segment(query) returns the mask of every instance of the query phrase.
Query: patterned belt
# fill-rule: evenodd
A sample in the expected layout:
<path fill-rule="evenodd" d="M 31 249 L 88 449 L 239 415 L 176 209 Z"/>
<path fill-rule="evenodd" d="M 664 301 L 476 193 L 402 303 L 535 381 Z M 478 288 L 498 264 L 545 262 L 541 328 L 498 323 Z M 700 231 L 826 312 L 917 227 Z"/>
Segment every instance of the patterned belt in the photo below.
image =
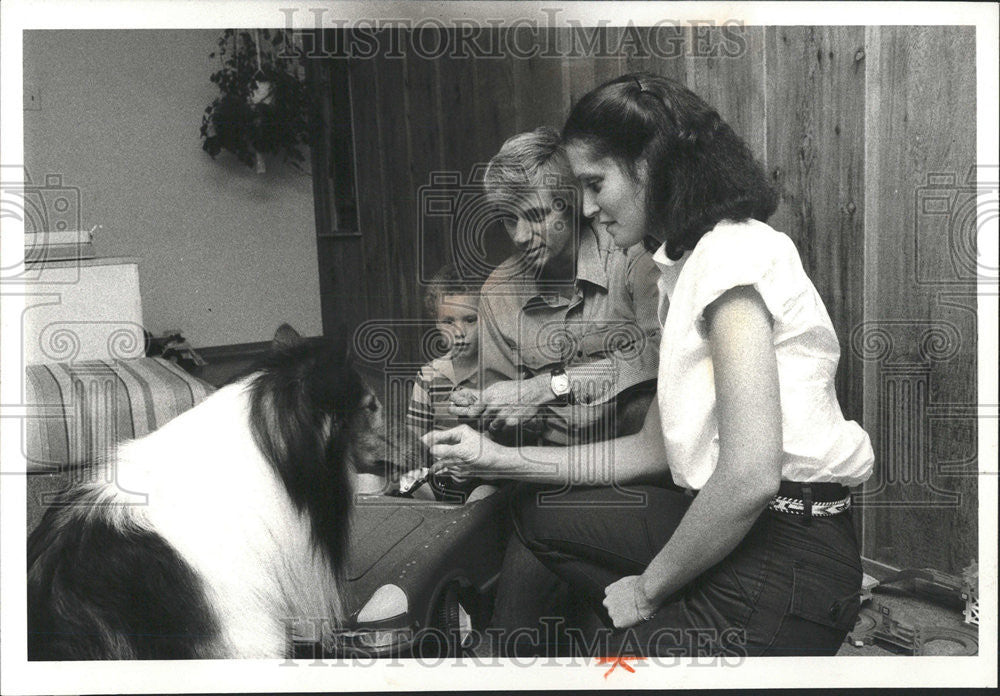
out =
<path fill-rule="evenodd" d="M 807 522 L 810 517 L 828 517 L 843 513 L 851 507 L 851 491 L 845 486 L 832 482 L 804 483 L 782 480 L 778 492 L 769 502 L 767 508 L 775 512 L 803 516 Z M 697 497 L 698 491 L 672 485 L 670 487 L 679 491 L 690 497 Z"/>
<path fill-rule="evenodd" d="M 849 495 L 841 500 L 824 502 L 813 502 L 811 506 L 811 516 L 818 517 L 828 517 L 843 513 L 851 507 L 851 497 Z M 799 515 L 805 515 L 805 500 L 776 495 L 767 505 L 770 510 L 781 513 Z"/>

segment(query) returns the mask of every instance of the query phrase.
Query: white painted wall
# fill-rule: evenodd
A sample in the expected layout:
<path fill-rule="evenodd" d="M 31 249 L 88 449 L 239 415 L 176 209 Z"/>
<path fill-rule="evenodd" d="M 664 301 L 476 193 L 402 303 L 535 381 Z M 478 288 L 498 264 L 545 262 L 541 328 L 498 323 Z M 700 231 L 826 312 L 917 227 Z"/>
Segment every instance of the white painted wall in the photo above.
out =
<path fill-rule="evenodd" d="M 94 239 L 100 256 L 139 257 L 144 322 L 153 333 L 178 328 L 197 347 L 268 340 L 279 323 L 287 321 L 308 336 L 322 333 L 311 178 L 271 159 L 266 174 L 258 175 L 225 152 L 214 161 L 200 149 L 200 116 L 218 91 L 208 78 L 218 66 L 218 59 L 210 59 L 219 30 L 112 30 L 106 31 L 36 31 L 24 33 L 24 81 L 40 94 L 41 110 L 24 112 L 26 168 L 34 183 L 44 182 L 46 174 L 60 174 L 64 185 L 80 187 L 82 227 L 103 226 Z"/>

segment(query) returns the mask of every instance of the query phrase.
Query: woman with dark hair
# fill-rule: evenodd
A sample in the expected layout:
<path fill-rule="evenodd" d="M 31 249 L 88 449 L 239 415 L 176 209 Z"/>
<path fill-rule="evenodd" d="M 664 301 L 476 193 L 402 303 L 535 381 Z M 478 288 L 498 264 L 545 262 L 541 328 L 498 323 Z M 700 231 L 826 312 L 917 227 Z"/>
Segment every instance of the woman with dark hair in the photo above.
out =
<path fill-rule="evenodd" d="M 862 571 L 850 513 L 850 487 L 868 478 L 874 459 L 868 435 L 842 415 L 833 384 L 840 349 L 831 321 L 789 238 L 765 224 L 775 207 L 775 195 L 747 147 L 714 110 L 684 86 L 659 76 L 637 74 L 620 77 L 587 94 L 573 107 L 562 136 L 572 168 L 584 187 L 584 214 L 595 219 L 624 248 L 656 238 L 662 332 L 657 396 L 640 434 L 580 449 L 503 448 L 463 428 L 428 437 L 437 468 L 509 479 L 514 472 L 557 484 L 580 479 L 576 469 L 601 457 L 613 459 L 614 482 L 641 494 L 642 505 L 622 510 L 622 491 L 615 487 L 575 489 L 550 506 L 535 495 L 521 497 L 515 509 L 515 526 L 523 543 L 576 590 L 603 604 L 615 642 L 590 642 L 593 652 L 627 651 L 644 654 L 834 654 L 856 618 Z M 669 470 L 672 486 L 637 485 Z"/>
<path fill-rule="evenodd" d="M 563 140 L 569 155 L 579 161 L 584 152 L 594 161 L 605 160 L 622 169 L 634 186 L 642 183 L 645 235 L 654 252 L 663 241 L 669 258 L 677 261 L 685 250 L 692 250 L 701 236 L 722 220 L 737 221 L 751 219 L 766 222 L 777 206 L 777 197 L 748 147 L 708 104 L 682 85 L 669 79 L 643 74 L 622 76 L 585 95 L 572 110 L 563 130 Z M 626 240 L 619 246 L 627 246 L 636 242 Z"/>

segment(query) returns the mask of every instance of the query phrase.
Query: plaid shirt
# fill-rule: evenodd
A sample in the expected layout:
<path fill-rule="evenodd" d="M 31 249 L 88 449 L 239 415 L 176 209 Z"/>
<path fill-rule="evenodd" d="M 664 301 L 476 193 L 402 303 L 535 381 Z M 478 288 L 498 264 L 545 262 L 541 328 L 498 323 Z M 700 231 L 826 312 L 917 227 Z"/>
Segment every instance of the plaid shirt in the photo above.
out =
<path fill-rule="evenodd" d="M 466 368 L 457 368 L 449 356 L 433 360 L 422 367 L 418 373 L 414 385 L 406 419 L 408 427 L 419 435 L 434 430 L 444 430 L 470 421 L 459 418 L 449 412 L 451 393 L 461 387 L 478 389 L 480 384 L 479 378 L 480 368 L 478 363 Z"/>
<path fill-rule="evenodd" d="M 657 315 L 659 271 L 642 244 L 623 250 L 615 247 L 610 237 L 586 226 L 578 241 L 576 273 L 569 296 L 560 293 L 558 287 L 541 282 L 532 273 L 518 266 L 513 256 L 493 272 L 482 287 L 480 303 L 480 355 L 484 371 L 484 386 L 497 381 L 523 379 L 564 367 L 569 373 L 576 406 L 549 405 L 543 408 L 546 424 L 543 440 L 552 444 L 564 444 L 581 438 L 585 429 L 591 429 L 587 439 L 594 439 L 592 428 L 608 426 L 615 397 L 629 388 L 657 378 L 660 326 Z"/>

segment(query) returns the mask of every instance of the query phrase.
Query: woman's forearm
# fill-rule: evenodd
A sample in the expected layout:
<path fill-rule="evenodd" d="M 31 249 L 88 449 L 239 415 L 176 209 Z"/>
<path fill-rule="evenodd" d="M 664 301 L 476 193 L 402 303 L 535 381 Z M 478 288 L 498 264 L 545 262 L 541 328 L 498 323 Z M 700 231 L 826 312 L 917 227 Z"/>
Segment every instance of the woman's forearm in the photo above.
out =
<path fill-rule="evenodd" d="M 541 483 L 587 482 L 593 484 L 609 485 L 611 481 L 593 481 L 595 462 L 599 471 L 601 462 L 611 461 L 614 481 L 621 483 L 626 483 L 646 475 L 662 471 L 662 458 L 656 461 L 647 456 L 648 451 L 637 443 L 638 436 L 634 435 L 612 440 L 567 447 L 536 447 L 504 448 L 498 472 L 504 472 L 500 476 L 529 479 Z"/>
<path fill-rule="evenodd" d="M 743 471 L 723 466 L 709 480 L 692 503 L 680 524 L 668 542 L 654 558 L 641 577 L 641 588 L 651 604 L 658 605 L 675 592 L 729 554 L 746 535 L 777 489 L 778 481 L 756 481 L 748 485 L 747 474 L 751 473 L 746 467 Z"/>
<path fill-rule="evenodd" d="M 525 478 L 541 483 L 583 482 L 606 485 L 611 481 L 593 481 L 593 471 L 610 470 L 616 483 L 628 483 L 647 476 L 662 474 L 666 469 L 666 457 L 660 432 L 658 408 L 654 400 L 649 409 L 643 427 L 638 433 L 616 439 L 566 447 L 512 447 L 498 448 L 495 461 L 487 465 L 496 478 Z M 610 463 L 607 468 L 601 466 Z"/>
<path fill-rule="evenodd" d="M 643 573 L 640 585 L 653 605 L 657 604 L 729 554 L 745 536 L 779 486 L 781 477 L 782 425 L 775 349 L 772 344 L 770 315 L 759 294 L 750 286 L 729 290 L 706 310 L 716 392 L 720 448 L 715 468 L 668 542 Z"/>

